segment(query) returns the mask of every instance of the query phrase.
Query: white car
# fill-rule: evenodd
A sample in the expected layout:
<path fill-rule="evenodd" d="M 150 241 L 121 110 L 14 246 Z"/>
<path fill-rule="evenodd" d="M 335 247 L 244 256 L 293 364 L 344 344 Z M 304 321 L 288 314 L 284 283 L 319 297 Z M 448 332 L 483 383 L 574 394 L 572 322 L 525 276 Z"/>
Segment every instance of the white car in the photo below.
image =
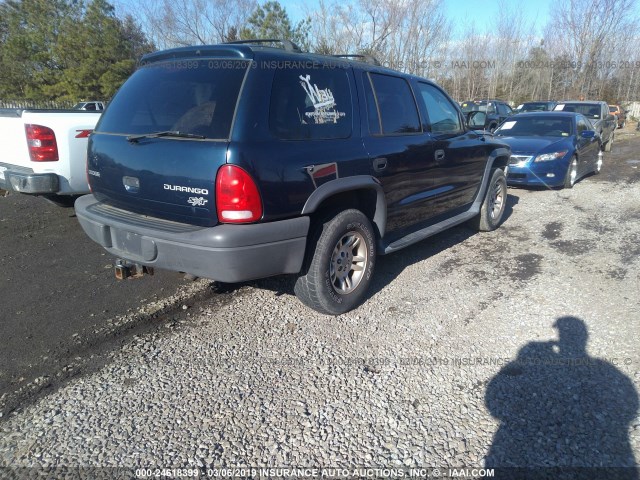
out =
<path fill-rule="evenodd" d="M 77 195 L 89 193 L 86 169 L 86 160 L 88 139 L 100 117 L 102 112 L 13 109 L 0 109 L 0 190 L 10 191 L 44 196 L 59 205 L 71 205 Z"/>

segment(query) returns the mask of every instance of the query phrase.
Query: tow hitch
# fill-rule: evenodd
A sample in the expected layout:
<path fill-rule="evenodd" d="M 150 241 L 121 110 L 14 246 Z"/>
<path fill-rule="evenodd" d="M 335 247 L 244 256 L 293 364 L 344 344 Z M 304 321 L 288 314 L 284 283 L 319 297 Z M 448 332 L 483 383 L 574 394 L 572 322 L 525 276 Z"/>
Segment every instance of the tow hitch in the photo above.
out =
<path fill-rule="evenodd" d="M 154 271 L 153 267 L 149 267 L 139 264 L 129 262 L 121 259 L 117 259 L 115 265 L 114 269 L 115 277 L 119 280 L 123 280 L 127 278 L 141 278 L 146 274 L 153 275 Z"/>

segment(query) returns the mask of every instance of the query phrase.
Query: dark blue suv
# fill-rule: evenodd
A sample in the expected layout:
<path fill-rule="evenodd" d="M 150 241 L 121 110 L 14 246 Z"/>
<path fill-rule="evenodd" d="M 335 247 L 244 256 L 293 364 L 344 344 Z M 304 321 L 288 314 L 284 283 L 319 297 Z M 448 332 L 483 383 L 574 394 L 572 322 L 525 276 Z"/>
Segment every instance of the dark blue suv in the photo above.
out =
<path fill-rule="evenodd" d="M 166 268 L 224 282 L 237 282 L 280 274 L 299 274 L 294 289 L 301 301 L 322 313 L 339 314 L 356 307 L 364 298 L 373 273 L 377 255 L 390 253 L 468 220 L 481 230 L 493 230 L 502 220 L 507 195 L 505 174 L 510 154 L 509 146 L 467 127 L 459 107 L 440 87 L 425 79 L 403 74 L 368 62 L 304 53 L 287 41 L 283 48 L 261 46 L 257 43 L 189 47 L 149 54 L 112 100 L 90 138 L 87 171 L 92 193 L 76 201 L 77 218 L 88 235 L 111 253 L 138 266 Z"/>

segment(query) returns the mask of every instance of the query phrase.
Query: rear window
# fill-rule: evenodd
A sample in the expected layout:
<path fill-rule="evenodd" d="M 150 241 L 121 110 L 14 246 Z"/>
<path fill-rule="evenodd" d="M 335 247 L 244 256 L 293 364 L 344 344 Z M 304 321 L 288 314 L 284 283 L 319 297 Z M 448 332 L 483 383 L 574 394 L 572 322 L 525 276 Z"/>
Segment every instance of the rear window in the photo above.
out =
<path fill-rule="evenodd" d="M 353 118 L 351 95 L 347 73 L 343 68 L 283 68 L 276 71 L 271 94 L 269 123 L 272 134 L 278 138 L 289 140 L 346 138 L 351 135 Z"/>
<path fill-rule="evenodd" d="M 549 109 L 549 104 L 547 103 L 524 103 L 518 111 L 525 112 L 544 111 L 548 111 Z"/>
<path fill-rule="evenodd" d="M 115 96 L 96 129 L 100 132 L 127 134 L 144 134 L 169 130 L 204 136 L 211 139 L 228 139 L 239 92 L 250 62 L 243 61 L 215 62 L 207 59 L 152 63 L 139 69 L 128 79 Z"/>

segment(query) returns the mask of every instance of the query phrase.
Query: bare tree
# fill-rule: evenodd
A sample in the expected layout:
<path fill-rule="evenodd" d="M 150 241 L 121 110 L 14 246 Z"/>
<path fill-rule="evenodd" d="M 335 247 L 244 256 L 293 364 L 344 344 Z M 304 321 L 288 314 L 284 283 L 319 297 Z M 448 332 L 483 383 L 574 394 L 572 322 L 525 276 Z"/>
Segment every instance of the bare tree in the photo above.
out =
<path fill-rule="evenodd" d="M 555 46 L 558 54 L 569 56 L 575 79 L 569 91 L 574 96 L 596 97 L 602 94 L 603 81 L 610 77 L 618 59 L 614 57 L 616 50 L 616 43 L 619 42 L 618 34 L 626 31 L 631 32 L 637 28 L 637 18 L 634 14 L 635 0 L 569 0 L 558 4 L 555 12 L 557 19 L 555 26 L 560 28 L 548 28 L 546 36 L 550 44 Z"/>
<path fill-rule="evenodd" d="M 136 0 L 133 4 L 135 9 L 138 13 L 137 17 L 143 17 L 143 25 L 147 34 L 159 48 L 204 44 L 212 44 L 228 41 L 237 40 L 239 30 L 245 25 L 247 20 L 257 5 L 256 0 Z"/>

